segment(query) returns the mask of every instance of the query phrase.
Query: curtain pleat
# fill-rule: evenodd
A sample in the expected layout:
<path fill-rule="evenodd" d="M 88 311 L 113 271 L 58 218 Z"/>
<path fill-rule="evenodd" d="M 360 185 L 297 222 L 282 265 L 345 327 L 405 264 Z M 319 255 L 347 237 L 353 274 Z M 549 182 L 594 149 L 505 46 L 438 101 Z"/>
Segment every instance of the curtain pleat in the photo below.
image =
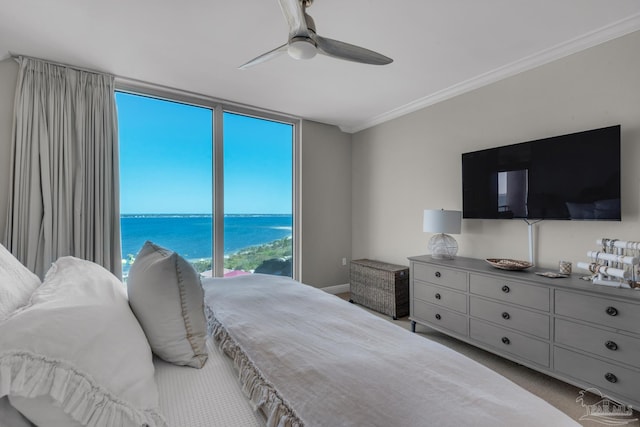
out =
<path fill-rule="evenodd" d="M 51 263 L 61 256 L 70 255 L 96 262 L 121 277 L 121 266 L 117 123 L 113 76 L 87 72 L 31 58 L 19 58 L 20 68 L 16 91 L 14 123 L 12 137 L 11 183 L 6 228 L 7 247 L 29 268 L 42 278 Z"/>

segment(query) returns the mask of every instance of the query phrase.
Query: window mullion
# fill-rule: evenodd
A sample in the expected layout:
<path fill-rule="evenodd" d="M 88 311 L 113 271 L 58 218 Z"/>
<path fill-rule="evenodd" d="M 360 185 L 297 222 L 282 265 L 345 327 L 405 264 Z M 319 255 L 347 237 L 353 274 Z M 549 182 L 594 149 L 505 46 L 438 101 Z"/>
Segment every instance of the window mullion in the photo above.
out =
<path fill-rule="evenodd" d="M 223 113 L 223 107 L 219 105 L 214 108 L 214 114 L 213 167 L 213 237 L 213 277 L 224 277 L 224 170 Z"/>

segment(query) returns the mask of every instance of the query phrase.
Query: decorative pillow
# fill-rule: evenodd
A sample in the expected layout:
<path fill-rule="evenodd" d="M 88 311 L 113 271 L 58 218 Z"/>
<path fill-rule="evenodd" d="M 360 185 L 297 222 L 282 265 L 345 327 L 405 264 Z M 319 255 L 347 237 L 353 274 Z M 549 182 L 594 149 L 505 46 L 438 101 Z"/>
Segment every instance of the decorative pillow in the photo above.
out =
<path fill-rule="evenodd" d="M 151 351 L 140 326 L 129 308 L 124 285 L 113 275 L 97 264 L 71 257 L 63 257 L 56 261 L 48 272 L 42 285 L 34 292 L 28 305 L 0 323 L 0 399 L 7 396 L 14 407 L 36 425 L 56 427 L 69 426 L 113 427 L 117 426 L 138 427 L 165 427 L 166 423 L 158 411 L 158 392 L 155 382 Z"/>
<path fill-rule="evenodd" d="M 17 260 L 4 246 L 0 244 L 0 321 L 4 320 L 17 309 L 27 304 L 32 294 L 41 283 L 40 279 Z"/>
<path fill-rule="evenodd" d="M 146 335 L 152 350 L 156 355 L 168 362 L 200 368 L 204 365 L 208 357 L 205 343 L 207 327 L 204 311 L 204 293 L 199 275 L 192 265 L 176 253 L 147 241 L 140 250 L 130 270 L 127 282 L 129 301 L 131 307 Z"/>

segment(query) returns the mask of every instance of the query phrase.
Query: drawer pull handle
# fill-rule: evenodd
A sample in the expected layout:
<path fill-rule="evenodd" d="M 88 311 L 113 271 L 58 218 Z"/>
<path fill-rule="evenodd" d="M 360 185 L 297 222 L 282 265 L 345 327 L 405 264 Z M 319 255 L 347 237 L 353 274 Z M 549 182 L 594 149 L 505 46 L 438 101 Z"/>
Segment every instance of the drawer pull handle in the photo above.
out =
<path fill-rule="evenodd" d="M 435 273 L 435 277 L 439 278 L 441 277 L 441 273 L 438 271 L 436 272 Z"/>
<path fill-rule="evenodd" d="M 440 314 L 436 314 L 435 317 L 437 320 L 441 320 L 441 316 Z"/>
<path fill-rule="evenodd" d="M 502 318 L 506 320 L 510 319 L 510 314 L 507 312 L 503 312 L 502 314 Z"/>
<path fill-rule="evenodd" d="M 606 348 L 610 350 L 615 351 L 618 349 L 618 345 L 615 342 L 611 341 L 607 341 L 605 344 Z"/>
<path fill-rule="evenodd" d="M 501 289 L 504 293 L 508 293 L 510 292 L 510 288 L 506 285 L 504 285 Z"/>
<path fill-rule="evenodd" d="M 606 373 L 605 375 L 605 379 L 610 382 L 612 383 L 616 383 L 618 380 L 616 376 L 612 373 Z"/>
<path fill-rule="evenodd" d="M 438 293 L 435 294 L 435 299 L 439 300 L 441 299 L 441 295 Z"/>
<path fill-rule="evenodd" d="M 507 337 L 502 337 L 501 342 L 507 345 L 511 344 L 510 343 L 510 339 Z"/>
<path fill-rule="evenodd" d="M 610 306 L 606 308 L 606 313 L 611 316 L 617 316 L 618 314 L 618 310 L 614 307 Z"/>

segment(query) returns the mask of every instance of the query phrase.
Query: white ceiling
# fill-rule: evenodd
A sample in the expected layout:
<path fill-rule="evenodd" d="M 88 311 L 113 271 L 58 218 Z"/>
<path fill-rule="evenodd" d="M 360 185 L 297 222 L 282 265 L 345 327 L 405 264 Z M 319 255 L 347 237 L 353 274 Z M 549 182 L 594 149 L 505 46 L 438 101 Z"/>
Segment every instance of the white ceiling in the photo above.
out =
<path fill-rule="evenodd" d="M 25 55 L 111 73 L 125 80 L 134 80 L 196 93 L 339 126 L 347 132 L 354 132 L 525 70 L 640 29 L 640 0 L 316 0 L 308 11 L 315 21 L 320 35 L 365 47 L 393 58 L 395 62 L 386 66 L 365 65 L 319 56 L 307 61 L 297 61 L 285 55 L 246 70 L 237 70 L 239 65 L 286 42 L 288 29 L 277 0 L 0 0 L 0 58 L 10 55 Z"/>

